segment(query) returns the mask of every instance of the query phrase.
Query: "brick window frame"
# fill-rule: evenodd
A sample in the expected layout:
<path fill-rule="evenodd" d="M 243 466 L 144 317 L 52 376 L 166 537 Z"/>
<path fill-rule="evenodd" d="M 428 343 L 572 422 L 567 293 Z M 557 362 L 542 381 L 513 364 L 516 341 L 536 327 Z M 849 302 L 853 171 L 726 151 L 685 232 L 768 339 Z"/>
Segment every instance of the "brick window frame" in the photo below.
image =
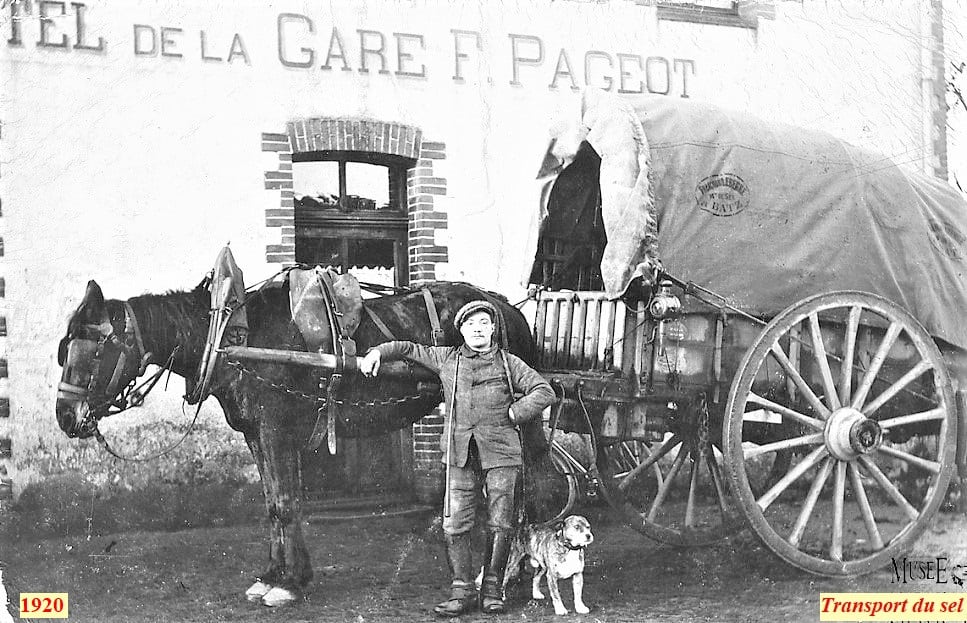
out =
<path fill-rule="evenodd" d="M 418 127 L 399 123 L 353 118 L 309 117 L 288 122 L 284 132 L 261 132 L 261 151 L 277 154 L 276 167 L 264 171 L 264 189 L 274 193 L 265 210 L 265 224 L 269 230 L 278 230 L 278 241 L 266 245 L 266 262 L 288 266 L 295 265 L 295 214 L 292 163 L 294 154 L 327 151 L 338 151 L 401 156 L 416 160 L 416 165 L 406 171 L 409 280 L 414 285 L 438 279 L 438 266 L 449 261 L 448 247 L 435 232 L 447 229 L 448 217 L 440 199 L 447 195 L 447 180 L 439 173 L 439 166 L 446 158 L 445 143 L 426 140 Z"/>

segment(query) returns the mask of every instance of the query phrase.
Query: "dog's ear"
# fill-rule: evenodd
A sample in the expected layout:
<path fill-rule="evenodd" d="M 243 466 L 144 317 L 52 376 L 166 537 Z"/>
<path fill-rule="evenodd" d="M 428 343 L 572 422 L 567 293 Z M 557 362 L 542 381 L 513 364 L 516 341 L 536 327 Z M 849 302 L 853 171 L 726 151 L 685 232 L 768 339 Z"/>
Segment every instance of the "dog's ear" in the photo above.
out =
<path fill-rule="evenodd" d="M 555 537 L 562 542 L 564 541 L 564 532 L 565 522 L 562 520 L 555 523 L 554 526 Z"/>

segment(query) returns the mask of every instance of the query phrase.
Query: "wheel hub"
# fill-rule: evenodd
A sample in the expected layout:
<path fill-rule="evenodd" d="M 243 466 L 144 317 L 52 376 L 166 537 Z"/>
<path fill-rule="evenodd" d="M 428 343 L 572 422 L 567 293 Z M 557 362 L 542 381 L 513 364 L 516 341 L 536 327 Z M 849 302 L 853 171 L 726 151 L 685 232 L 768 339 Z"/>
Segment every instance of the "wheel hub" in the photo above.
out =
<path fill-rule="evenodd" d="M 826 448 L 834 458 L 845 461 L 852 460 L 863 454 L 870 454 L 881 444 L 883 436 L 882 428 L 877 422 L 866 417 L 858 410 L 848 407 L 844 407 L 833 412 L 827 420 L 824 433 Z"/>

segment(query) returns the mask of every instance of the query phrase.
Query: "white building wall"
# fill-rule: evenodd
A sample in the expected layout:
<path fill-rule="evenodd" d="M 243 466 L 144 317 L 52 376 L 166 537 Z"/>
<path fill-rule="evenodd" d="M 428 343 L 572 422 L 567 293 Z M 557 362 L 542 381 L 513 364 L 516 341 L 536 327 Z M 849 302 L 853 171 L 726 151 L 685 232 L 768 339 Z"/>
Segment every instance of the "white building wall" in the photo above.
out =
<path fill-rule="evenodd" d="M 950 182 L 967 194 L 967 3 L 959 2 L 945 2 L 943 9 L 944 42 L 946 53 L 946 61 L 944 69 L 946 80 L 947 130 L 948 169 Z"/>
<path fill-rule="evenodd" d="M 522 203 L 516 192 L 535 177 L 551 112 L 578 97 L 568 74 L 553 80 L 564 49 L 577 88 L 585 87 L 585 53 L 596 50 L 587 84 L 632 90 L 646 78 L 635 67 L 654 56 L 651 90 L 700 99 L 834 134 L 917 166 L 924 158 L 921 33 L 922 3 L 743 2 L 759 15 L 756 29 L 660 20 L 655 7 L 626 0 L 590 3 L 542 0 L 520 3 L 372 0 L 341 3 L 221 1 L 87 0 L 84 5 L 32 2 L 32 12 L 13 22 L 9 12 L 0 19 L 0 122 L 0 192 L 8 333 L 10 418 L 0 419 L 0 437 L 12 438 L 14 458 L 6 463 L 18 489 L 30 480 L 93 460 L 98 450 L 67 440 L 55 425 L 53 404 L 60 371 L 55 360 L 56 344 L 89 279 L 95 277 L 109 299 L 194 286 L 208 269 L 219 248 L 228 241 L 250 284 L 280 268 L 266 261 L 266 246 L 280 243 L 278 230 L 265 227 L 265 210 L 279 207 L 278 190 L 265 190 L 263 172 L 277 167 L 276 155 L 259 149 L 263 132 L 285 133 L 287 121 L 313 116 L 366 118 L 417 126 L 426 140 L 445 142 L 446 160 L 437 162 L 433 173 L 447 179 L 447 194 L 433 208 L 448 213 L 449 228 L 437 236 L 449 249 L 448 261 L 438 266 L 437 277 L 464 280 L 522 299 L 518 277 L 528 260 L 521 252 L 535 206 Z M 361 73 L 359 29 L 383 34 L 389 73 L 377 72 L 378 58 L 368 56 L 369 73 Z M 179 383 L 140 416 L 186 423 L 178 408 Z M 144 34 L 169 27 L 164 53 L 136 54 L 135 24 Z M 342 38 L 349 70 L 323 68 L 334 25 Z M 519 64 L 518 84 L 513 84 L 512 35 L 524 35 L 521 57 L 536 53 L 535 41 L 543 45 L 543 61 Z M 104 39 L 104 51 L 75 50 L 77 10 L 83 12 L 88 47 Z M 213 409 L 208 416 L 218 444 L 231 437 Z M 414 58 L 398 60 L 394 32 L 423 36 L 404 39 L 404 49 Z M 279 52 L 292 62 L 314 55 L 309 68 L 283 67 Z M 285 22 L 281 44 L 277 17 L 284 12 L 306 17 Z M 67 49 L 38 46 L 37 41 L 59 42 L 63 35 L 69 40 Z M 9 44 L 15 26 L 22 30 L 22 46 Z M 481 51 L 473 35 L 454 35 L 453 30 L 479 32 Z M 102 461 L 95 470 L 128 469 Z M 66 15 L 40 19 L 42 4 L 52 16 L 65 9 Z M 670 83 L 661 78 L 665 61 L 670 65 Z M 400 70 L 426 74 L 422 78 L 397 75 Z"/>

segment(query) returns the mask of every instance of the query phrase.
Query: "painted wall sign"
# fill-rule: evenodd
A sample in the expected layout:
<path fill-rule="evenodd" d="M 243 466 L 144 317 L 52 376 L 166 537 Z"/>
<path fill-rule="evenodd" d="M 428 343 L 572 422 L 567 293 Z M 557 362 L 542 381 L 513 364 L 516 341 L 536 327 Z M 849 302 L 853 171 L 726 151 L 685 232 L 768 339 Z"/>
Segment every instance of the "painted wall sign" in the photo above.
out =
<path fill-rule="evenodd" d="M 189 30 L 175 24 L 134 23 L 120 48 L 130 50 L 136 57 L 155 57 L 169 62 L 194 58 L 206 63 L 245 64 L 276 62 L 286 69 L 302 69 L 392 76 L 410 79 L 427 79 L 434 73 L 446 75 L 455 85 L 478 79 L 494 85 L 496 78 L 474 75 L 475 59 L 482 55 L 498 53 L 497 70 L 507 74 L 499 81 L 513 87 L 542 86 L 550 90 L 578 90 L 590 86 L 625 94 L 648 93 L 689 97 L 689 86 L 697 71 L 695 59 L 641 54 L 618 50 L 576 50 L 562 47 L 550 48 L 539 35 L 511 32 L 504 38 L 487 38 L 480 31 L 452 28 L 446 43 L 448 58 L 429 57 L 427 34 L 415 32 L 384 31 L 376 28 L 346 28 L 297 13 L 278 13 L 275 26 L 276 51 L 250 50 L 242 33 L 236 32 L 229 36 L 213 37 L 204 30 Z M 92 36 L 85 3 L 56 0 L 41 0 L 35 3 L 11 2 L 8 47 L 23 48 L 33 43 L 35 48 L 106 54 L 115 51 L 104 36 Z"/>

